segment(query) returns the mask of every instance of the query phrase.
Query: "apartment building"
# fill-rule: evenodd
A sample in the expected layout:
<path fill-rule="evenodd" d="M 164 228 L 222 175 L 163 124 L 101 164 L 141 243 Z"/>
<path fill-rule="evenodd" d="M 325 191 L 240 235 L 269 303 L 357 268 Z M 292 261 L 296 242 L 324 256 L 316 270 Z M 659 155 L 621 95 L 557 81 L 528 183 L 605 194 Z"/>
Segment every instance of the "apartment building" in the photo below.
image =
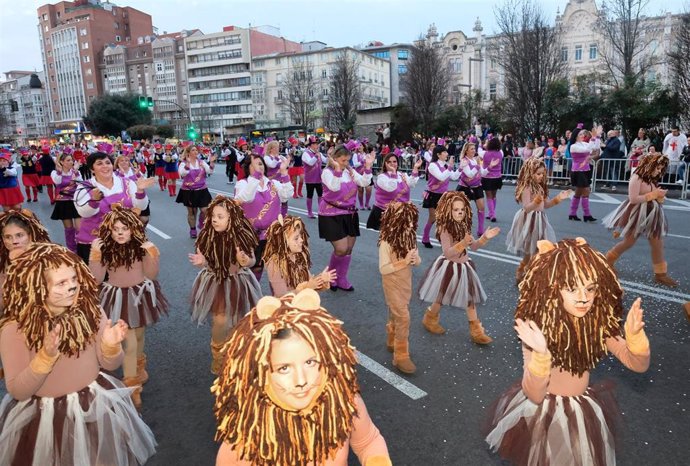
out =
<path fill-rule="evenodd" d="M 16 145 L 22 145 L 37 144 L 40 139 L 49 137 L 48 124 L 49 117 L 46 102 L 46 91 L 43 84 L 44 72 L 18 71 L 9 71 L 5 73 L 5 81 L 0 82 L 0 140 Z"/>

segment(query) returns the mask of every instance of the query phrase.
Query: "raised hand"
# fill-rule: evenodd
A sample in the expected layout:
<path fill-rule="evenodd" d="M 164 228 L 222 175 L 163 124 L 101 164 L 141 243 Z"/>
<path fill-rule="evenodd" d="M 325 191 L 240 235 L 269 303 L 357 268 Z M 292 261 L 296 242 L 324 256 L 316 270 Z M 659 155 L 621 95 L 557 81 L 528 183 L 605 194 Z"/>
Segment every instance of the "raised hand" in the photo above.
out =
<path fill-rule="evenodd" d="M 413 166 L 414 171 L 415 170 L 418 170 L 422 165 L 423 164 L 423 160 L 422 159 L 418 157 L 415 162 Z"/>
<path fill-rule="evenodd" d="M 491 161 L 489 165 L 491 168 L 496 167 L 498 164 L 499 166 L 500 161 L 499 159 L 495 159 Z"/>
<path fill-rule="evenodd" d="M 329 285 L 337 280 L 337 274 L 335 269 L 330 269 L 329 271 L 328 267 L 323 268 L 325 269 L 318 275 L 322 278 L 324 285 L 328 284 Z"/>
<path fill-rule="evenodd" d="M 626 334 L 634 335 L 640 332 L 644 328 L 645 324 L 643 320 L 643 315 L 644 311 L 641 306 L 641 298 L 638 297 L 634 302 L 629 311 L 627 315 L 625 326 Z"/>
<path fill-rule="evenodd" d="M 536 352 L 544 354 L 548 352 L 545 336 L 535 322 L 529 320 L 524 322 L 522 319 L 518 318 L 514 327 L 521 341 L 526 345 Z"/>
<path fill-rule="evenodd" d="M 102 248 L 103 243 L 101 239 L 99 238 L 97 238 L 93 240 L 91 244 L 91 250 L 93 251 L 100 252 Z"/>
<path fill-rule="evenodd" d="M 557 198 L 562 201 L 570 197 L 573 193 L 574 192 L 570 189 L 567 190 L 563 191 L 561 191 L 557 196 Z"/>
<path fill-rule="evenodd" d="M 157 179 L 153 177 L 149 178 L 141 178 L 137 179 L 135 183 L 137 188 L 137 191 L 143 191 L 148 188 L 154 185 L 157 181 Z"/>
<path fill-rule="evenodd" d="M 240 266 L 244 267 L 245 266 L 251 262 L 251 258 L 243 251 L 238 247 L 237 246 L 236 251 L 237 259 Z"/>
<path fill-rule="evenodd" d="M 365 169 L 369 170 L 371 169 L 376 158 L 376 152 L 372 150 L 369 154 L 365 156 Z"/>
<path fill-rule="evenodd" d="M 500 232 L 500 228 L 498 227 L 493 227 L 486 230 L 483 235 L 484 236 L 488 239 L 491 239 L 497 236 Z"/>
<path fill-rule="evenodd" d="M 57 324 L 52 330 L 48 330 L 48 324 L 46 321 L 45 326 L 45 332 L 43 342 L 43 348 L 47 356 L 51 357 L 55 357 L 59 354 L 58 348 L 60 341 L 59 337 L 61 329 L 61 324 Z"/>
<path fill-rule="evenodd" d="M 97 188 L 95 188 L 90 191 L 90 196 L 92 200 L 99 201 L 102 199 L 103 199 L 103 193 Z"/>
<path fill-rule="evenodd" d="M 282 174 L 283 172 L 287 173 L 287 169 L 289 165 L 290 160 L 288 158 L 284 157 L 281 156 L 281 161 L 279 169 Z"/>
<path fill-rule="evenodd" d="M 416 257 L 416 249 L 410 249 L 407 253 L 405 257 L 405 260 L 408 265 L 412 265 L 415 263 Z"/>
<path fill-rule="evenodd" d="M 197 252 L 188 254 L 188 257 L 193 266 L 202 267 L 206 262 L 206 261 L 204 257 L 201 253 L 199 249 L 197 249 Z"/>
<path fill-rule="evenodd" d="M 122 342 L 125 338 L 128 330 L 128 326 L 125 321 L 121 319 L 116 322 L 118 323 L 112 324 L 112 319 L 108 319 L 106 326 L 103 332 L 102 342 L 108 346 L 114 346 Z"/>

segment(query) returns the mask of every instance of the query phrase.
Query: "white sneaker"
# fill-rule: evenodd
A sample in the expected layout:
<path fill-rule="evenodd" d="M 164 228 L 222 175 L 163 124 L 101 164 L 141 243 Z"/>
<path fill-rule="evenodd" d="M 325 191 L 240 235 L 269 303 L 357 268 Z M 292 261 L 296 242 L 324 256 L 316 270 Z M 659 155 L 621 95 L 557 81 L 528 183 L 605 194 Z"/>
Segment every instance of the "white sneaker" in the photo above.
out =
<path fill-rule="evenodd" d="M 614 191 L 618 190 L 617 189 L 616 186 L 611 186 L 611 190 Z"/>
<path fill-rule="evenodd" d="M 682 185 L 683 185 L 684 181 L 683 179 L 678 179 L 675 183 L 675 184 Z"/>

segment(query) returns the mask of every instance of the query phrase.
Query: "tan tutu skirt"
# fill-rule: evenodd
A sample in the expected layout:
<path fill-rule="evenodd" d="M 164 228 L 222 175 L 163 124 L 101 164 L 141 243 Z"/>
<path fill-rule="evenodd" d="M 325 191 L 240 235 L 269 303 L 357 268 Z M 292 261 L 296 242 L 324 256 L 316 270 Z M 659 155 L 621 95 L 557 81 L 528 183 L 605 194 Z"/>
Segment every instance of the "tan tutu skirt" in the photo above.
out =
<path fill-rule="evenodd" d="M 466 309 L 470 303 L 479 304 L 484 303 L 487 298 L 475 269 L 474 263 L 469 259 L 463 263 L 456 263 L 448 260 L 443 256 L 439 256 L 427 270 L 419 286 L 418 294 L 421 300 L 431 303 L 437 302 L 442 304 Z"/>
<path fill-rule="evenodd" d="M 54 398 L 35 396 L 20 402 L 6 394 L 0 405 L 0 465 L 28 466 L 97 465 L 124 466 L 143 465 L 155 452 L 156 442 L 153 434 L 137 412 L 129 396 L 133 389 L 124 387 L 120 381 L 101 372 L 96 379 L 83 389 L 63 396 Z"/>
<path fill-rule="evenodd" d="M 159 282 L 155 280 L 146 279 L 141 284 L 130 287 L 116 287 L 106 282 L 102 283 L 99 291 L 101 305 L 109 319 L 115 322 L 120 319 L 124 320 L 130 328 L 138 328 L 154 324 L 164 315 L 168 314 L 169 304 L 162 292 Z"/>
<path fill-rule="evenodd" d="M 602 223 L 606 228 L 615 230 L 623 237 L 631 235 L 636 238 L 640 236 L 645 236 L 648 238 L 659 238 L 668 234 L 668 224 L 661 204 L 657 201 L 643 202 L 639 204 L 631 204 L 627 199 L 603 219 Z"/>
<path fill-rule="evenodd" d="M 557 241 L 555 233 L 544 211 L 537 211 L 525 212 L 524 209 L 520 209 L 515 214 L 511 228 L 506 239 L 506 245 L 509 252 L 520 255 L 533 255 L 537 253 L 537 242 L 541 240 L 548 240 L 554 243 Z"/>
<path fill-rule="evenodd" d="M 192 292 L 192 299 L 191 318 L 200 325 L 205 322 L 210 313 L 224 313 L 226 318 L 228 327 L 234 326 L 238 320 L 250 311 L 262 296 L 261 288 L 253 273 L 248 268 L 243 268 L 237 273 L 224 280 L 218 278 L 213 272 L 205 268 L 198 273 L 194 282 Z"/>
<path fill-rule="evenodd" d="M 547 394 L 542 404 L 535 404 L 527 398 L 518 382 L 502 395 L 490 410 L 490 420 L 485 429 L 486 440 L 492 450 L 515 465 L 564 466 L 615 466 L 615 451 L 614 430 L 619 417 L 617 404 L 612 392 L 612 387 L 603 385 L 589 387 L 582 396 L 562 396 Z"/>

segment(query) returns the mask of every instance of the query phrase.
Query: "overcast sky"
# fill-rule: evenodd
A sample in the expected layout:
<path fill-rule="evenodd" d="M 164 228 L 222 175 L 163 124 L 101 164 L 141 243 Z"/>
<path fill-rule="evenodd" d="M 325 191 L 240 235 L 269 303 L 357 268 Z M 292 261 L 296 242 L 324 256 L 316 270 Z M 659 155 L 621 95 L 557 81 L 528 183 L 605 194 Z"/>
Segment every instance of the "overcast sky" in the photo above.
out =
<path fill-rule="evenodd" d="M 471 37 L 476 17 L 480 18 L 486 35 L 495 33 L 494 7 L 501 4 L 502 0 L 275 0 L 114 0 L 115 5 L 133 7 L 150 14 L 159 32 L 198 28 L 205 33 L 219 32 L 226 25 L 248 26 L 271 25 L 280 28 L 281 35 L 290 40 L 299 41 L 319 40 L 335 47 L 362 44 L 375 40 L 385 43 L 410 42 L 426 32 L 430 23 L 435 23 L 439 33 L 460 30 Z M 42 69 L 37 30 L 37 7 L 46 4 L 46 0 L 0 0 L 0 71 Z M 648 15 L 656 15 L 666 10 L 676 13 L 683 9 L 684 0 L 649 0 Z M 558 8 L 563 11 L 568 0 L 541 0 L 541 5 L 550 16 L 554 17 Z"/>

